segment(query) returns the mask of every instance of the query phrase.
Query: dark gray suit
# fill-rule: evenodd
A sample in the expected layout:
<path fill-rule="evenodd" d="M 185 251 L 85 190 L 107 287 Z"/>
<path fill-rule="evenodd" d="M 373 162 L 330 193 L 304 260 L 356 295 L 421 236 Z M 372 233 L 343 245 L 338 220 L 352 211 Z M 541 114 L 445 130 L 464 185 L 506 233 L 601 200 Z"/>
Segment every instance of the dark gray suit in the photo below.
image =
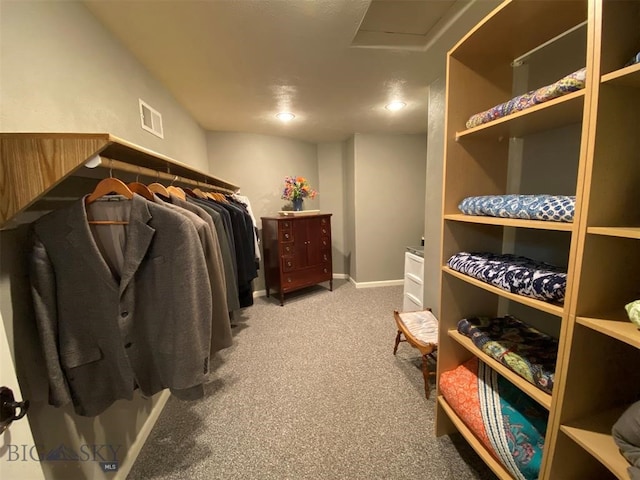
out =
<path fill-rule="evenodd" d="M 87 209 L 98 203 L 85 208 L 84 198 L 66 208 L 51 213 L 34 223 L 34 244 L 31 260 L 31 279 L 36 318 L 43 348 L 50 385 L 50 403 L 57 407 L 72 401 L 79 415 L 96 416 L 117 399 L 131 399 L 136 385 L 147 396 L 167 388 L 180 398 L 193 399 L 203 395 L 203 385 L 208 369 L 211 329 L 212 303 L 206 263 L 195 227 L 186 217 L 136 196 L 131 201 L 105 202 L 104 207 L 124 209 L 130 223 L 126 227 L 96 226 L 93 234 L 87 222 Z M 113 245 L 108 241 L 109 231 L 115 232 Z M 115 257 L 114 251 L 121 254 L 120 263 Z"/>

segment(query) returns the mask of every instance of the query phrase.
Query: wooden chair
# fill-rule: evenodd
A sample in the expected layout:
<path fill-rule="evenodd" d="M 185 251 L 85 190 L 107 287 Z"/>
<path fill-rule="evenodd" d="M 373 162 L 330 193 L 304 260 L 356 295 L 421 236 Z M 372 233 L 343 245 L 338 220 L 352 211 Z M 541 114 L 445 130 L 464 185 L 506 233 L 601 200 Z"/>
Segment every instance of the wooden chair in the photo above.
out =
<path fill-rule="evenodd" d="M 425 395 L 428 400 L 430 395 L 429 382 L 429 377 L 437 372 L 429 372 L 428 357 L 436 360 L 438 336 L 438 321 L 432 313 L 430 308 L 422 311 L 408 312 L 399 312 L 394 309 L 394 316 L 398 329 L 393 352 L 395 356 L 399 343 L 405 341 L 415 348 L 419 350 L 422 356 L 422 368 L 424 380 Z M 401 339 L 403 335 L 406 339 Z"/>

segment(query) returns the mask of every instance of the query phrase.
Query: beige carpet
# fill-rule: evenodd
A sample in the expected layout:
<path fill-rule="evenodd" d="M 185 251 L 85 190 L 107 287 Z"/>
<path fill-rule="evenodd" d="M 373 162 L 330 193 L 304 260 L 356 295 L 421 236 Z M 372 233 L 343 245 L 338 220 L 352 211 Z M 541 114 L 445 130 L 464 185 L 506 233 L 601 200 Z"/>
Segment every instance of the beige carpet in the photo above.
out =
<path fill-rule="evenodd" d="M 445 480 L 490 479 L 495 478 L 462 438 L 434 437 L 434 395 L 427 401 L 424 395 L 419 353 L 405 343 L 401 344 L 397 356 L 392 354 L 396 331 L 392 311 L 402 304 L 402 287 L 358 289 L 346 281 L 334 281 L 334 292 L 320 285 L 288 296 L 284 308 L 273 298 L 261 298 L 235 318 L 234 346 L 219 354 L 215 360 L 214 381 L 208 385 L 206 399 L 191 403 L 170 399 L 128 478 L 133 479 L 296 479 L 424 479 Z"/>

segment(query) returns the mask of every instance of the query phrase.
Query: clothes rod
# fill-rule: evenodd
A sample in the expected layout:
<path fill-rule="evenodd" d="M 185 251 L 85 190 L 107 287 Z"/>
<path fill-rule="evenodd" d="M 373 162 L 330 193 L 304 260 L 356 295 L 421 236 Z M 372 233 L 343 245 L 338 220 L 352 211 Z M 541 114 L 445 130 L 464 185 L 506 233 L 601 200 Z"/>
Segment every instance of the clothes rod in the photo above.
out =
<path fill-rule="evenodd" d="M 84 164 L 89 168 L 94 168 L 98 167 L 111 170 L 130 173 L 160 180 L 161 179 L 171 182 L 171 184 L 178 183 L 187 185 L 199 188 L 227 194 L 234 194 L 235 191 L 223 187 L 212 185 L 206 182 L 203 182 L 165 172 L 151 169 L 146 167 L 139 166 L 101 156 L 95 156 Z"/>

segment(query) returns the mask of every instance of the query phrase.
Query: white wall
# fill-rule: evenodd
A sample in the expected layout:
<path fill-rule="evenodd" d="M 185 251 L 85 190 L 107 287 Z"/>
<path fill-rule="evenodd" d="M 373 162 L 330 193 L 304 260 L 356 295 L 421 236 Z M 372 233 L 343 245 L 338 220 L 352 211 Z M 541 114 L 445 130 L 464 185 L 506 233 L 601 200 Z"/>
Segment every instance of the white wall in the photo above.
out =
<path fill-rule="evenodd" d="M 333 270 L 334 274 L 347 274 L 348 266 L 346 252 L 347 248 L 345 236 L 346 217 L 345 213 L 346 203 L 346 191 L 345 186 L 346 176 L 345 142 L 323 143 L 317 146 L 319 181 L 319 189 L 321 193 L 319 197 L 320 208 L 322 212 L 332 213 L 332 248 Z"/>
<path fill-rule="evenodd" d="M 443 261 L 441 256 L 442 214 L 443 186 L 445 107 L 445 82 L 442 78 L 435 81 L 429 86 L 428 130 L 426 180 L 425 221 L 424 274 L 424 293 L 423 302 L 424 306 L 432 308 L 435 316 L 439 316 L 441 268 Z"/>
<path fill-rule="evenodd" d="M 173 97 L 95 18 L 80 2 L 36 2 L 2 1 L 0 20 L 0 130 L 10 132 L 107 132 L 205 171 L 207 167 L 205 132 Z M 164 140 L 141 129 L 138 102 L 140 97 L 163 114 Z"/>
<path fill-rule="evenodd" d="M 404 273 L 404 259 L 405 247 L 419 245 L 424 231 L 424 211 L 426 164 L 426 134 L 408 135 L 355 134 L 355 217 L 356 239 L 355 248 L 358 253 L 356 283 L 402 280 Z"/>
<path fill-rule="evenodd" d="M 345 162 L 346 166 L 345 179 L 346 207 L 345 217 L 346 223 L 345 227 L 346 245 L 346 255 L 349 268 L 348 273 L 352 279 L 357 279 L 357 258 L 356 243 L 357 239 L 356 222 L 356 196 L 357 186 L 355 170 L 355 136 L 349 139 L 346 143 L 345 150 Z"/>
<path fill-rule="evenodd" d="M 241 194 L 249 197 L 260 231 L 261 227 L 260 217 L 278 215 L 278 211 L 282 210 L 291 203 L 286 200 L 281 199 L 284 177 L 288 175 L 303 176 L 307 178 L 311 186 L 318 190 L 319 184 L 317 153 L 316 144 L 309 143 L 282 137 L 258 134 L 226 132 L 207 132 L 207 149 L 209 160 L 208 170 L 214 175 L 241 186 Z M 322 190 L 315 200 L 305 199 L 304 209 L 319 209 Z M 259 277 L 254 284 L 254 290 L 264 290 L 264 275 L 262 267 L 259 272 Z"/>

